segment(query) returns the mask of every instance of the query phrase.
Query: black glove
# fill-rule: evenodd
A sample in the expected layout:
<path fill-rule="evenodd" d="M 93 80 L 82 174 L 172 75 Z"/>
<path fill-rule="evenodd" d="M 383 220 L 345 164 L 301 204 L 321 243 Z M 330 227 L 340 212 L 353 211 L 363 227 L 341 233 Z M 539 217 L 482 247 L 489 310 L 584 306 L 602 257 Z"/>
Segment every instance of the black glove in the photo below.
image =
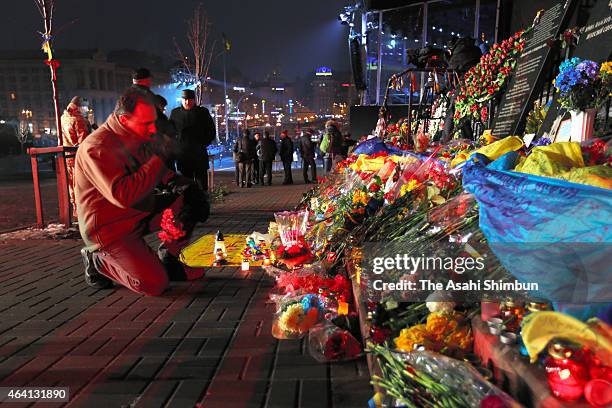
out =
<path fill-rule="evenodd" d="M 164 134 L 159 134 L 155 136 L 152 144 L 154 153 L 161 158 L 166 162 L 170 161 L 175 160 L 179 157 L 180 153 L 180 146 L 178 142 L 172 138 Z"/>

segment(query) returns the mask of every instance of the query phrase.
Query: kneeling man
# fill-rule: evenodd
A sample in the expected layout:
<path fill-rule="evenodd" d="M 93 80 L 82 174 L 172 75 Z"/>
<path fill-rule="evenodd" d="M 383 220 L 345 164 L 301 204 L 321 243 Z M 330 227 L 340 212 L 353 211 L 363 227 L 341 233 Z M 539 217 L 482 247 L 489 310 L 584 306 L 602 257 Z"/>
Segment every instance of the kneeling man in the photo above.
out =
<path fill-rule="evenodd" d="M 140 294 L 155 296 L 162 294 L 171 280 L 188 280 L 202 275 L 187 271 L 177 259 L 178 252 L 187 244 L 196 222 L 205 221 L 209 213 L 208 196 L 196 184 L 170 171 L 165 164 L 175 159 L 180 150 L 174 140 L 164 135 L 156 135 L 155 123 L 157 115 L 154 103 L 146 92 L 130 87 L 119 99 L 114 111 L 103 125 L 89 136 L 81 145 L 77 153 L 75 166 L 76 194 L 80 233 L 86 245 L 81 252 L 85 265 L 85 279 L 90 286 L 101 289 L 111 287 L 114 281 Z M 175 219 L 170 223 L 179 227 L 181 234 L 170 234 L 175 240 L 168 239 L 161 244 L 157 254 L 144 241 L 145 235 L 159 229 L 163 211 L 166 225 L 170 214 Z"/>

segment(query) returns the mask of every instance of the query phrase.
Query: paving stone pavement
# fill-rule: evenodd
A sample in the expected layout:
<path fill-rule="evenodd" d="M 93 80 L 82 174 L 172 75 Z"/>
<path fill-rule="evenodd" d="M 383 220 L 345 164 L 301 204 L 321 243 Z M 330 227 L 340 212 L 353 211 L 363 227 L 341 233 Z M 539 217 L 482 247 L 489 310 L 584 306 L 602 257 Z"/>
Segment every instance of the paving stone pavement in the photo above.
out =
<path fill-rule="evenodd" d="M 271 335 L 273 305 L 266 303 L 272 283 L 260 269 L 253 268 L 247 274 L 232 266 L 208 271 L 204 279 L 193 282 L 175 283 L 164 296 L 156 298 L 139 296 L 123 288 L 93 290 L 84 283 L 79 240 L 31 240 L 0 242 L 0 387 L 64 386 L 70 388 L 70 402 L 64 403 L 6 404 L 15 406 L 122 407 L 198 407 L 203 408 L 284 407 L 365 407 L 372 393 L 365 360 L 336 364 L 319 364 L 309 355 L 304 340 L 276 340 Z M 303 185 L 281 186 L 279 175 L 275 175 L 274 186 L 243 189 L 232 187 L 224 202 L 215 205 L 211 219 L 197 229 L 193 239 L 219 229 L 226 233 L 249 233 L 255 230 L 264 232 L 275 211 L 293 208 L 307 187 Z M 217 180 L 229 185 L 232 175 L 218 174 Z"/>

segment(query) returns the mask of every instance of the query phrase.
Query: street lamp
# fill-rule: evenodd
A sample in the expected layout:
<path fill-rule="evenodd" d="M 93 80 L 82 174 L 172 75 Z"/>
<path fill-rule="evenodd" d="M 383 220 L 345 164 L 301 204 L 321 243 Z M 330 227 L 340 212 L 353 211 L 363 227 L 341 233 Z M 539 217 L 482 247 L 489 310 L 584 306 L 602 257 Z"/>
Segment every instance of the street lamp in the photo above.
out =
<path fill-rule="evenodd" d="M 246 93 L 242 95 L 241 96 L 238 100 L 236 104 L 236 109 L 235 113 L 239 114 L 240 112 L 240 104 L 244 98 L 249 96 L 253 95 L 253 92 L 249 92 L 251 93 Z M 237 116 L 236 120 L 237 128 L 237 137 L 240 137 L 239 128 L 239 120 Z"/>
<path fill-rule="evenodd" d="M 25 142 L 26 142 L 31 131 L 30 126 L 29 120 L 31 119 L 33 114 L 31 110 L 23 109 L 20 116 L 19 127 L 17 134 L 17 138 L 21 145 L 21 150 L 23 154 L 23 149 Z"/>

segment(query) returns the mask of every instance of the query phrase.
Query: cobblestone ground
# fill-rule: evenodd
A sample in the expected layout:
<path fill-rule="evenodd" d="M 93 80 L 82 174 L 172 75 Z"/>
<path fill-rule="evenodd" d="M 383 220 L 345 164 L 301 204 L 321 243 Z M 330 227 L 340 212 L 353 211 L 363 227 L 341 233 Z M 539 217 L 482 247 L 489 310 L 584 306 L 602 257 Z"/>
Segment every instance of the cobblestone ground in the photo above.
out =
<path fill-rule="evenodd" d="M 339 364 L 320 364 L 309 356 L 304 340 L 276 340 L 271 335 L 272 305 L 266 303 L 272 283 L 258 268 L 246 273 L 232 267 L 210 270 L 201 281 L 174 284 L 169 292 L 158 298 L 142 297 L 122 288 L 100 291 L 89 288 L 84 282 L 79 250 L 81 243 L 76 240 L 32 240 L 0 242 L 0 386 L 65 386 L 70 388 L 70 401 L 66 404 L 45 403 L 40 406 L 99 407 L 324 407 L 364 407 L 372 393 L 365 360 Z M 220 229 L 226 233 L 249 233 L 254 230 L 265 231 L 274 211 L 292 208 L 306 189 L 303 185 L 281 186 L 278 174 L 272 187 L 241 189 L 232 188 L 225 202 L 216 205 L 209 221 L 197 229 L 194 238 Z M 217 178 L 226 184 L 231 183 L 231 175 L 227 174 Z"/>

